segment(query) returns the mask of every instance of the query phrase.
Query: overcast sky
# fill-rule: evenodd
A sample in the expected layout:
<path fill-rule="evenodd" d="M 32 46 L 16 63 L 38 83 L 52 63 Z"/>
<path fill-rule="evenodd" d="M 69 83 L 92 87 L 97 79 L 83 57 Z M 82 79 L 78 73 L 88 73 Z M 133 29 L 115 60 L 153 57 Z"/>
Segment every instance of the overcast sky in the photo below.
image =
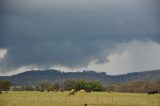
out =
<path fill-rule="evenodd" d="M 63 71 L 72 71 L 93 70 L 106 72 L 108 74 L 121 74 L 130 72 L 160 69 L 160 4 L 159 0 L 1 0 L 0 13 L 0 75 L 9 75 L 33 69 L 50 69 L 48 68 L 60 69 Z"/>

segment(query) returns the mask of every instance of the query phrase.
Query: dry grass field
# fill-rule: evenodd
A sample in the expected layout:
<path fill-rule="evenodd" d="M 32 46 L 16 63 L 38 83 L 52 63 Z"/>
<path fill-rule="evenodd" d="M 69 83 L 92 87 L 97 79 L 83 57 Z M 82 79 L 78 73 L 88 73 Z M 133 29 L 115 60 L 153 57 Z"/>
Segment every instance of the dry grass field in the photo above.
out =
<path fill-rule="evenodd" d="M 143 94 L 129 93 L 114 93 L 100 92 L 82 93 L 78 92 L 73 96 L 68 96 L 68 92 L 52 92 L 54 91 L 49 92 L 45 91 L 46 92 L 30 91 L 9 91 L 11 92 L 1 94 L 0 97 L 0 106 L 85 106 L 85 104 L 87 104 L 86 106 L 160 106 L 160 94 L 152 95 Z"/>

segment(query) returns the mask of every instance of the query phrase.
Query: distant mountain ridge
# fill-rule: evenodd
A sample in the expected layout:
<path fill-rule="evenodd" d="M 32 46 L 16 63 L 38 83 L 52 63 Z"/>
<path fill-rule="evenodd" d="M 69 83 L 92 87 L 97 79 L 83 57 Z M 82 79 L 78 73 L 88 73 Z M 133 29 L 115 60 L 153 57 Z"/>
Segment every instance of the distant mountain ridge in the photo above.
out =
<path fill-rule="evenodd" d="M 32 70 L 30 71 L 29 71 L 17 74 L 18 75 L 6 76 L 0 76 L 0 80 L 9 80 L 11 81 L 13 85 L 34 85 L 38 83 L 43 80 L 49 80 L 49 81 L 54 83 L 57 82 L 61 83 L 62 82 L 65 80 L 74 80 L 81 79 L 89 81 L 95 80 L 99 81 L 104 84 L 119 83 L 135 82 L 138 81 L 148 82 L 155 81 L 160 81 L 160 70 L 147 71 L 141 72 L 135 72 L 126 74 L 118 75 L 108 75 L 104 72 L 89 71 L 77 72 L 62 72 L 58 70 L 46 70 L 40 71 L 36 70 Z"/>

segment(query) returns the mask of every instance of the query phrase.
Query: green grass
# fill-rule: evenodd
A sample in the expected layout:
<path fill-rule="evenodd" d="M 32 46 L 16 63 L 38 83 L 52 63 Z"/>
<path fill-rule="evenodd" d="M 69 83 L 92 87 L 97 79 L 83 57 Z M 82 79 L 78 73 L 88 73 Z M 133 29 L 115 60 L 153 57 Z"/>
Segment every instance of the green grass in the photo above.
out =
<path fill-rule="evenodd" d="M 26 91 L 10 91 L 8 94 L 4 93 L 1 95 L 0 96 L 0 106 L 84 106 L 84 104 L 89 104 L 86 106 L 160 106 L 160 94 L 154 95 L 141 94 L 127 93 L 111 93 L 101 92 L 83 93 L 77 93 L 73 96 L 68 96 L 68 92 L 54 92 L 52 91 L 48 93 L 49 92 L 40 92 L 36 91 L 32 92 Z"/>

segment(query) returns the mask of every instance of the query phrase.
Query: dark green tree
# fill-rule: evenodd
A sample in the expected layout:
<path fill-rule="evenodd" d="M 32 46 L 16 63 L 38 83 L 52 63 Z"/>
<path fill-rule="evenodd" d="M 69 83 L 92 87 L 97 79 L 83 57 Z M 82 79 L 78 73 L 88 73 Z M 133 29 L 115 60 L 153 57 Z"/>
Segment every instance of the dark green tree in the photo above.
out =
<path fill-rule="evenodd" d="M 75 83 L 75 81 L 73 80 L 65 80 L 63 86 L 64 86 L 64 90 L 70 91 L 68 90 L 74 89 Z"/>
<path fill-rule="evenodd" d="M 77 90 L 85 89 L 87 84 L 88 83 L 84 80 L 79 80 L 75 81 L 74 89 Z"/>
<path fill-rule="evenodd" d="M 54 87 L 53 86 L 48 80 L 45 80 L 41 81 L 38 85 L 39 89 L 42 90 L 49 90 Z"/>
<path fill-rule="evenodd" d="M 35 90 L 32 86 L 28 85 L 26 85 L 25 87 L 24 85 L 24 90 L 27 91 L 34 91 Z"/>
<path fill-rule="evenodd" d="M 97 81 L 93 81 L 89 83 L 89 85 L 91 89 L 91 90 L 96 91 L 104 91 L 105 89 L 101 83 Z"/>
<path fill-rule="evenodd" d="M 10 81 L 4 80 L 0 80 L 0 90 L 7 91 L 10 89 L 11 83 Z"/>
<path fill-rule="evenodd" d="M 58 83 L 55 83 L 53 86 L 54 90 L 57 90 L 55 91 L 59 90 L 60 87 Z"/>

